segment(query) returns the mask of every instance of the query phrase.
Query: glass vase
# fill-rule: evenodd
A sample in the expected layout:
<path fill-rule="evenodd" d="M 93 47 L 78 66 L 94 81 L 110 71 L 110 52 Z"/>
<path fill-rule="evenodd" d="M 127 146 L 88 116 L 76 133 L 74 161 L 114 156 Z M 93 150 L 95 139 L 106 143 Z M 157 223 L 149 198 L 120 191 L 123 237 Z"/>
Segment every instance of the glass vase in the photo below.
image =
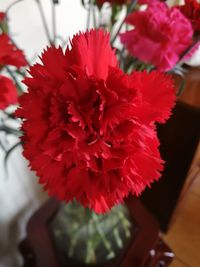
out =
<path fill-rule="evenodd" d="M 117 257 L 121 251 L 127 244 L 131 236 L 131 223 L 128 209 L 124 206 L 120 205 L 115 207 L 108 213 L 104 215 L 98 215 L 88 209 L 86 209 L 76 202 L 73 202 L 68 204 L 61 204 L 59 211 L 51 223 L 51 230 L 56 248 L 60 255 L 60 259 L 63 263 L 69 259 L 87 266 L 98 266 Z"/>

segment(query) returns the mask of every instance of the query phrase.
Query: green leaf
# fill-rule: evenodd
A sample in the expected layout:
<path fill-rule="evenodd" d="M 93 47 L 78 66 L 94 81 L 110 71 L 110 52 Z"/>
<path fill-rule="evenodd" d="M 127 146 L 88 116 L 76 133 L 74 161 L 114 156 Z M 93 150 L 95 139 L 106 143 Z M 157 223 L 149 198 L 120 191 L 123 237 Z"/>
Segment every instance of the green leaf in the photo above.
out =
<path fill-rule="evenodd" d="M 120 236 L 119 231 L 116 227 L 113 232 L 116 242 L 119 248 L 122 248 L 123 246 L 123 242 Z"/>
<path fill-rule="evenodd" d="M 22 132 L 19 130 L 14 129 L 9 127 L 5 125 L 1 125 L 0 127 L 0 131 L 2 131 L 8 134 L 12 134 L 19 137 L 22 135 Z"/>
<path fill-rule="evenodd" d="M 183 92 L 185 88 L 186 82 L 184 75 L 182 78 L 181 76 L 182 80 L 180 86 L 177 92 L 176 93 L 177 96 L 180 96 Z"/>
<path fill-rule="evenodd" d="M 181 80 L 181 82 L 179 88 L 176 93 L 177 96 L 180 96 L 184 90 L 186 84 L 185 75 L 186 70 L 180 66 L 178 64 L 174 69 L 168 72 L 168 73 L 172 74 L 176 74 Z"/>
<path fill-rule="evenodd" d="M 7 34 L 9 30 L 7 22 L 4 22 L 4 21 L 0 23 L 0 28 L 2 32 L 2 33 L 6 33 Z"/>

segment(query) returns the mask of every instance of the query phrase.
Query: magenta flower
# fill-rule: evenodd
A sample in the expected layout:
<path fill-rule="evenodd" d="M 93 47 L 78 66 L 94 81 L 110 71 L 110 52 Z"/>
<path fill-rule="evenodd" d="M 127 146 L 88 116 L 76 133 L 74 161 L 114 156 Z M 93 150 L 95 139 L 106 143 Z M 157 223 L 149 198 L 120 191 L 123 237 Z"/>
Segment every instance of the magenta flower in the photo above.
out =
<path fill-rule="evenodd" d="M 131 54 L 143 61 L 151 64 L 163 71 L 171 70 L 177 63 L 184 52 L 192 43 L 193 30 L 190 22 L 182 14 L 178 9 L 170 9 L 166 4 L 158 2 L 154 2 L 144 11 L 139 11 L 132 13 L 127 17 L 126 22 L 134 26 L 134 29 L 126 32 L 120 35 L 121 41 Z"/>

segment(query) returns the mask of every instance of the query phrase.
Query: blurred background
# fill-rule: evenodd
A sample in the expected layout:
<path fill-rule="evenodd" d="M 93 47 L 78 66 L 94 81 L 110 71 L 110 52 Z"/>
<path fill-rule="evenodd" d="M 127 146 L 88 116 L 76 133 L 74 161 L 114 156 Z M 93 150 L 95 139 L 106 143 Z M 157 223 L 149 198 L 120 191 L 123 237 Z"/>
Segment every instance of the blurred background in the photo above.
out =
<path fill-rule="evenodd" d="M 37 179 L 34 174 L 27 168 L 28 163 L 21 155 L 21 147 L 17 147 L 10 156 L 6 170 L 4 165 L 3 154 L 0 147 L 0 267 L 14 267 L 21 266 L 22 260 L 17 250 L 17 244 L 25 235 L 25 228 L 27 221 L 33 213 L 48 197 L 37 183 Z M 199 172 L 200 164 L 200 148 L 196 148 L 195 156 L 191 167 L 183 186 L 179 201 L 174 213 L 169 231 L 164 238 L 172 248 L 176 255 L 176 259 L 171 266 L 178 267 L 200 267 L 200 176 Z M 11 18 L 9 22 L 11 34 L 13 39 L 21 49 L 23 49 L 26 55 L 31 62 L 35 61 L 37 57 L 48 44 L 37 5 L 34 0 L 30 0 L 18 1 L 18 3 L 11 7 L 11 4 L 15 2 L 14 0 L 0 0 L 0 11 L 5 11 L 9 6 L 10 8 L 8 19 Z M 56 26 L 59 42 L 63 42 L 68 43 L 69 38 L 79 31 L 86 29 L 87 12 L 81 5 L 79 0 L 60 0 L 60 4 L 56 6 L 57 18 L 57 22 Z M 52 8 L 49 0 L 42 0 L 43 9 L 49 25 L 52 23 Z M 195 83 L 196 88 L 200 89 L 200 71 L 198 70 L 196 74 L 189 77 L 190 83 Z M 18 140 L 14 137 L 10 137 L 7 141 L 10 145 L 15 144 Z M 199 109 L 199 92 L 194 98 L 197 106 Z M 193 61 L 194 66 L 199 63 L 199 54 Z M 184 1 L 176 1 L 170 0 L 170 4 L 178 4 Z M 48 32 L 51 36 L 54 33 Z M 106 20 L 106 14 L 104 19 Z"/>

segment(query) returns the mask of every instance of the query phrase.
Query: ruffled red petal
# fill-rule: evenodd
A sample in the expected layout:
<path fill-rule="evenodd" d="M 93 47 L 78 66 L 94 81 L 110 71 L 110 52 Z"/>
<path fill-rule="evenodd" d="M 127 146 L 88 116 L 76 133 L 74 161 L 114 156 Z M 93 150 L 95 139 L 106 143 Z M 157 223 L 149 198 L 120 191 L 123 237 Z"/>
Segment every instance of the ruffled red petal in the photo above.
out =
<path fill-rule="evenodd" d="M 131 74 L 131 78 L 135 84 L 135 85 L 139 90 L 141 99 L 141 103 L 135 107 L 135 111 L 137 115 L 144 123 L 148 123 L 155 122 L 164 123 L 168 119 L 171 114 L 171 111 L 175 104 L 176 97 L 175 96 L 175 89 L 174 82 L 170 75 L 165 74 L 157 71 L 153 71 L 150 73 L 144 71 L 142 72 L 134 72 Z"/>
<path fill-rule="evenodd" d="M 71 42 L 72 49 L 67 48 L 66 53 L 66 61 L 69 67 L 77 66 L 81 68 L 81 69 L 85 69 L 88 75 L 93 75 L 99 78 L 106 79 L 108 74 L 109 66 L 113 67 L 117 66 L 117 60 L 114 51 L 110 46 L 109 41 L 109 34 L 102 29 L 97 30 L 92 30 L 85 33 L 80 33 L 74 36 L 73 40 Z"/>
<path fill-rule="evenodd" d="M 24 55 L 22 50 L 20 50 L 13 44 L 7 34 L 1 34 L 0 37 L 0 65 L 10 65 L 18 67 L 26 66 L 27 64 L 27 62 Z"/>
<path fill-rule="evenodd" d="M 92 209 L 98 213 L 105 213 L 115 205 L 121 203 L 126 196 L 130 193 L 138 195 L 155 180 L 159 179 L 163 164 L 158 149 L 159 143 L 156 135 L 154 121 L 164 121 L 169 115 L 173 100 L 173 84 L 170 78 L 158 72 L 127 75 L 118 69 L 115 56 L 109 45 L 108 35 L 101 30 L 91 31 L 74 37 L 71 49 L 64 55 L 60 48 L 48 48 L 41 57 L 42 64 L 37 64 L 29 69 L 32 77 L 24 79 L 29 91 L 20 98 L 20 107 L 16 113 L 17 116 L 23 118 L 22 130 L 24 131 L 23 141 L 25 158 L 29 159 L 31 168 L 36 171 L 40 179 L 39 181 L 49 193 L 61 200 L 70 201 L 76 199 L 84 206 Z"/>
<path fill-rule="evenodd" d="M 17 104 L 17 90 L 11 79 L 5 76 L 1 75 L 0 76 L 0 109 L 2 110 L 6 108 L 10 105 L 13 104 Z"/>

